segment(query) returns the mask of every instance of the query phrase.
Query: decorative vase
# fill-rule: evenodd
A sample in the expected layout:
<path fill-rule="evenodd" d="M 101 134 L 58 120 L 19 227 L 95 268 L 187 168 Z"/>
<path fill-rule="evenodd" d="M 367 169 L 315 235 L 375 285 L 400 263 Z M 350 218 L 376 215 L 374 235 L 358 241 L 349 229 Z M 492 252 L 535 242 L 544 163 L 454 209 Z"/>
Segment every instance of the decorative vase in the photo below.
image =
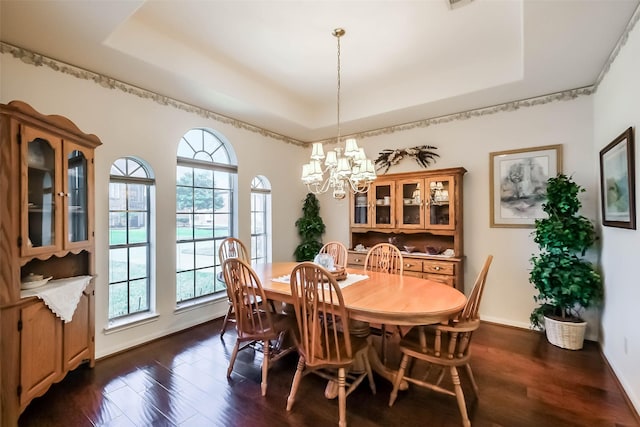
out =
<path fill-rule="evenodd" d="M 546 337 L 550 343 L 561 348 L 572 350 L 578 350 L 582 349 L 583 345 L 587 322 L 574 322 L 560 321 L 544 316 L 545 329 Z"/>

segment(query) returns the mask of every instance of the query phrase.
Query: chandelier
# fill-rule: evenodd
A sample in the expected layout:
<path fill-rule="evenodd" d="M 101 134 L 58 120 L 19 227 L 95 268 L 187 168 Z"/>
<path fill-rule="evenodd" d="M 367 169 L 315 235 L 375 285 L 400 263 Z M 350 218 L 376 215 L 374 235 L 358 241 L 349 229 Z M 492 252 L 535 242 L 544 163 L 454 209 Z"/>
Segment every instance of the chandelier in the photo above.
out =
<path fill-rule="evenodd" d="M 332 190 L 332 196 L 336 199 L 344 199 L 348 191 L 355 194 L 367 192 L 371 184 L 376 178 L 374 163 L 366 157 L 363 148 L 358 147 L 356 140 L 352 138 L 346 138 L 344 149 L 339 146 L 341 142 L 340 125 L 340 90 L 341 86 L 340 73 L 340 38 L 345 34 L 345 30 L 337 27 L 332 34 L 337 38 L 337 141 L 338 147 L 327 152 L 326 156 L 321 142 L 312 143 L 312 151 L 309 163 L 303 165 L 301 178 L 303 183 L 307 185 L 308 190 L 317 195 Z M 324 158 L 324 169 L 322 164 Z"/>

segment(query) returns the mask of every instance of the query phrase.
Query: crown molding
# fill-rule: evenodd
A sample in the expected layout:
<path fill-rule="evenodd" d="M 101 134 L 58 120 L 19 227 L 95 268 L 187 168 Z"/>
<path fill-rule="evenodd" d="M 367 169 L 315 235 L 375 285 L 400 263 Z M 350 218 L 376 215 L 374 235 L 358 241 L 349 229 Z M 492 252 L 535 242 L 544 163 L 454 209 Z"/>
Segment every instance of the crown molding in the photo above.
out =
<path fill-rule="evenodd" d="M 640 4 L 639 4 L 633 14 L 618 41 L 612 52 L 605 63 L 603 67 L 594 84 L 594 92 L 596 91 L 602 81 L 621 50 L 628 40 L 629 35 L 637 23 L 640 19 Z"/>
<path fill-rule="evenodd" d="M 503 112 L 512 112 L 524 108 L 537 106 L 559 101 L 565 101 L 574 99 L 580 96 L 587 96 L 595 93 L 594 86 L 585 86 L 587 87 L 578 88 L 550 94 L 496 105 L 492 106 L 445 115 L 381 128 L 348 135 L 344 135 L 344 138 L 351 137 L 361 139 L 400 132 L 447 123 L 458 120 L 463 120 L 495 114 Z M 330 138 L 316 142 L 329 143 L 336 143 L 336 138 Z"/>
<path fill-rule="evenodd" d="M 69 64 L 5 42 L 0 41 L 0 54 L 9 54 L 25 63 L 36 66 L 45 66 L 55 71 L 70 75 L 83 80 L 91 80 L 95 83 L 107 89 L 116 89 L 128 94 L 151 100 L 161 105 L 172 107 L 182 111 L 198 115 L 205 118 L 258 134 L 262 136 L 294 145 L 304 147 L 314 142 L 333 144 L 337 142 L 335 137 L 316 141 L 302 141 L 229 117 L 120 81 L 104 75 Z M 636 9 L 615 47 L 593 85 L 563 91 L 531 98 L 509 102 L 481 108 L 384 127 L 343 136 L 361 139 L 427 127 L 459 120 L 465 120 L 503 112 L 511 112 L 524 108 L 537 106 L 559 101 L 571 100 L 581 96 L 592 95 L 606 75 L 622 48 L 627 42 L 629 34 L 640 18 L 640 4 Z"/>
<path fill-rule="evenodd" d="M 58 72 L 84 80 L 90 80 L 104 88 L 120 90 L 125 93 L 153 101 L 161 105 L 171 107 L 189 113 L 196 114 L 204 118 L 209 119 L 258 134 L 262 136 L 298 146 L 307 146 L 305 142 L 261 128 L 246 122 L 222 115 L 209 110 L 174 99 L 115 79 L 98 73 L 75 66 L 2 41 L 0 41 L 0 53 L 9 54 L 27 64 L 35 66 L 44 66 Z"/>
<path fill-rule="evenodd" d="M 441 124 L 447 123 L 458 120 L 464 120 L 505 112 L 512 112 L 524 108 L 537 106 L 547 104 L 552 102 L 572 100 L 578 97 L 590 95 L 594 93 L 594 86 L 587 86 L 580 88 L 572 89 L 550 94 L 496 105 L 492 106 L 445 115 L 406 123 L 358 133 L 350 136 L 360 139 L 399 132 Z"/>

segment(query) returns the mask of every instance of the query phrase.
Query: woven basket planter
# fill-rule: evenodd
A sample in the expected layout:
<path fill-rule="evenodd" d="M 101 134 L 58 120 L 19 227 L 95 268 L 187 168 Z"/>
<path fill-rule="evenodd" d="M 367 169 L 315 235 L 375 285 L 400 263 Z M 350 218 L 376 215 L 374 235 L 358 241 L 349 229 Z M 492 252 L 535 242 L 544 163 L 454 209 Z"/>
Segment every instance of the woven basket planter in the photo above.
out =
<path fill-rule="evenodd" d="M 582 349 L 583 345 L 587 322 L 562 322 L 544 316 L 545 326 L 545 330 L 548 341 L 552 344 L 561 348 L 572 350 L 578 350 Z"/>

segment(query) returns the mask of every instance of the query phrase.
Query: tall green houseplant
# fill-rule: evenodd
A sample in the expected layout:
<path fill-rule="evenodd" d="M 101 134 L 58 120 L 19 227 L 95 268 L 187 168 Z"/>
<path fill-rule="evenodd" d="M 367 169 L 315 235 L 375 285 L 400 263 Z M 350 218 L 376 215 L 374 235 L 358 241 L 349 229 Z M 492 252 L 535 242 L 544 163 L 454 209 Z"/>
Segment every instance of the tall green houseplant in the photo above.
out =
<path fill-rule="evenodd" d="M 302 241 L 295 250 L 294 254 L 298 262 L 305 261 L 312 261 L 322 246 L 321 236 L 325 231 L 325 225 L 319 214 L 320 209 L 320 205 L 318 200 L 314 194 L 308 193 L 304 201 L 303 208 L 303 216 L 298 219 L 295 224 Z"/>
<path fill-rule="evenodd" d="M 531 312 L 530 320 L 534 327 L 541 327 L 544 316 L 560 321 L 581 322 L 580 312 L 602 298 L 602 279 L 591 263 L 583 258 L 586 250 L 592 246 L 596 238 L 594 226 L 590 220 L 577 213 L 582 205 L 578 198 L 578 194 L 586 190 L 562 173 L 547 180 L 547 200 L 542 209 L 549 217 L 535 220 L 534 240 L 540 248 L 540 253 L 531 258 L 532 268 L 529 279 L 539 293 L 533 298 L 540 305 Z"/>

